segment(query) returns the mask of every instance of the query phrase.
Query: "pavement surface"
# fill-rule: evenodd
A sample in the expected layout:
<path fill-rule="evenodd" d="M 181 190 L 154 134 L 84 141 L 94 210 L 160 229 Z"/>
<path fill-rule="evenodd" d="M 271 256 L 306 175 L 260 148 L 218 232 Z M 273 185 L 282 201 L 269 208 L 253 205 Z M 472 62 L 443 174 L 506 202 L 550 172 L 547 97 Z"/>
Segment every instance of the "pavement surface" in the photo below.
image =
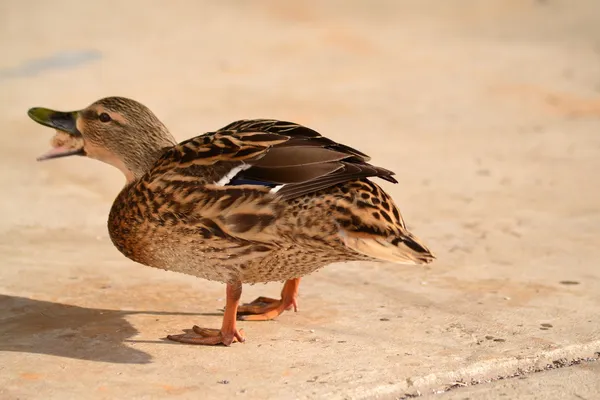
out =
<path fill-rule="evenodd" d="M 600 333 L 600 4 L 597 0 L 525 0 L 253 1 L 104 2 L 0 0 L 0 165 L 0 399 L 155 399 L 287 398 L 371 399 L 425 395 L 449 399 L 484 398 L 598 398 Z M 194 325 L 219 327 L 225 285 L 137 265 L 121 256 L 108 239 L 106 220 L 111 203 L 125 181 L 118 170 L 88 159 L 66 159 L 37 164 L 34 158 L 47 150 L 51 132 L 27 119 L 26 110 L 34 105 L 66 110 L 79 109 L 109 94 L 128 96 L 149 105 L 181 141 L 241 118 L 275 118 L 302 123 L 371 155 L 374 163 L 397 172 L 398 185 L 380 183 L 397 200 L 410 228 L 436 252 L 439 261 L 425 268 L 387 264 L 353 263 L 332 265 L 302 280 L 299 311 L 270 322 L 242 322 L 248 342 L 227 347 L 195 347 L 166 342 L 161 338 Z M 245 286 L 243 299 L 249 301 L 260 295 L 278 296 L 280 284 Z"/>

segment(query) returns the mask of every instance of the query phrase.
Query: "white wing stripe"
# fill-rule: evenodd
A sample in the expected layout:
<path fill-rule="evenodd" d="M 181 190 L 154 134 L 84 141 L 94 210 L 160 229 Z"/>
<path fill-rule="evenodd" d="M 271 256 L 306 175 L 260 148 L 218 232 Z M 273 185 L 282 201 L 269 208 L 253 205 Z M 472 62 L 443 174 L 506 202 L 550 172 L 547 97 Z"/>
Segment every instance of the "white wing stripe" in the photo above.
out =
<path fill-rule="evenodd" d="M 251 165 L 243 163 L 242 164 L 233 168 L 226 174 L 217 182 L 215 182 L 216 185 L 223 186 L 227 185 L 237 174 L 251 167 Z"/>
<path fill-rule="evenodd" d="M 270 191 L 270 193 L 275 193 L 279 191 L 279 190 L 285 186 L 283 183 L 282 185 L 280 185 L 273 187 Z"/>

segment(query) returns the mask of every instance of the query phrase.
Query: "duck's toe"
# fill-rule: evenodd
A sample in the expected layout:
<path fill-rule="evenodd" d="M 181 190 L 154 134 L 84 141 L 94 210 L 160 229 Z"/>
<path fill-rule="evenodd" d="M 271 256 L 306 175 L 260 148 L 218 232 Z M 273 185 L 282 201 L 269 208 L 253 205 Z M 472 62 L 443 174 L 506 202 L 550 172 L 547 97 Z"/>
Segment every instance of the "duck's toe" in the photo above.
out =
<path fill-rule="evenodd" d="M 279 300 L 266 297 L 259 297 L 252 302 L 239 306 L 237 310 L 237 319 L 249 321 L 265 321 L 274 319 L 285 311 L 293 308 L 296 313 L 298 310 L 298 304 L 297 300 L 300 278 L 296 278 L 286 281 L 281 293 L 281 299 Z"/>
<path fill-rule="evenodd" d="M 275 318 L 285 311 L 281 300 L 272 299 L 271 298 L 260 297 L 250 303 L 244 304 L 238 308 L 237 317 L 238 320 L 255 321 L 260 321 L 271 320 Z"/>
<path fill-rule="evenodd" d="M 244 333 L 242 329 L 229 332 L 223 332 L 222 330 L 210 328 L 203 328 L 195 326 L 191 329 L 184 330 L 185 334 L 173 335 L 168 335 L 167 339 L 181 343 L 197 345 L 223 345 L 228 346 L 236 342 L 244 342 L 245 340 Z"/>

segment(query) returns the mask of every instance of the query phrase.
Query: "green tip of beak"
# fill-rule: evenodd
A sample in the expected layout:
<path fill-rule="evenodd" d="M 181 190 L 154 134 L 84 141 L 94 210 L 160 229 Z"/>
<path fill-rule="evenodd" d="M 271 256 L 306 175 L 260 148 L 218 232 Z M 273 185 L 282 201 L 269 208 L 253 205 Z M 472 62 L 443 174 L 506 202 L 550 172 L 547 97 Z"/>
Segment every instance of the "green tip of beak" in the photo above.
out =
<path fill-rule="evenodd" d="M 49 127 L 78 136 L 82 135 L 77 128 L 76 123 L 78 112 L 60 112 L 48 109 L 47 108 L 35 107 L 28 110 L 28 115 L 31 119 L 40 124 Z"/>
<path fill-rule="evenodd" d="M 45 126 L 54 127 L 51 124 L 51 117 L 56 111 L 44 108 L 37 107 L 29 109 L 28 114 L 29 117 L 36 122 Z"/>

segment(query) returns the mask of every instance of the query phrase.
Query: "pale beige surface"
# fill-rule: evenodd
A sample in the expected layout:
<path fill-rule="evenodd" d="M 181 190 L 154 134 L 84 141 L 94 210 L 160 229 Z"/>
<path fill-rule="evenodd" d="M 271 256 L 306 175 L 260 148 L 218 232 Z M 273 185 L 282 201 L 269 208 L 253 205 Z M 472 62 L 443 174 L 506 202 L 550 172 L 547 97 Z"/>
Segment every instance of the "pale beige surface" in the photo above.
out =
<path fill-rule="evenodd" d="M 561 358 L 588 357 L 600 349 L 600 4 L 594 0 L 314 1 L 310 2 L 256 1 L 97 2 L 0 0 L 0 124 L 0 188 L 0 399 L 202 398 L 349 398 L 396 397 L 406 393 L 429 393 L 452 382 L 498 376 Z M 104 224 L 111 202 L 124 181 L 117 170 L 87 159 L 67 159 L 38 164 L 34 157 L 47 150 L 51 132 L 29 121 L 25 113 L 32 105 L 74 110 L 106 95 L 126 95 L 150 106 L 180 140 L 217 128 L 235 119 L 261 117 L 284 119 L 302 123 L 371 155 L 375 163 L 396 171 L 400 185 L 382 184 L 397 200 L 412 230 L 436 252 L 440 260 L 426 268 L 377 264 L 332 265 L 302 281 L 299 314 L 287 313 L 272 323 L 241 323 L 248 337 L 247 343 L 226 348 L 189 347 L 159 340 L 193 324 L 218 327 L 225 288 L 220 284 L 147 268 L 128 261 L 112 247 Z M 249 301 L 259 294 L 278 295 L 279 285 L 246 287 L 242 298 Z M 576 381 L 555 370 L 566 392 Z"/>

